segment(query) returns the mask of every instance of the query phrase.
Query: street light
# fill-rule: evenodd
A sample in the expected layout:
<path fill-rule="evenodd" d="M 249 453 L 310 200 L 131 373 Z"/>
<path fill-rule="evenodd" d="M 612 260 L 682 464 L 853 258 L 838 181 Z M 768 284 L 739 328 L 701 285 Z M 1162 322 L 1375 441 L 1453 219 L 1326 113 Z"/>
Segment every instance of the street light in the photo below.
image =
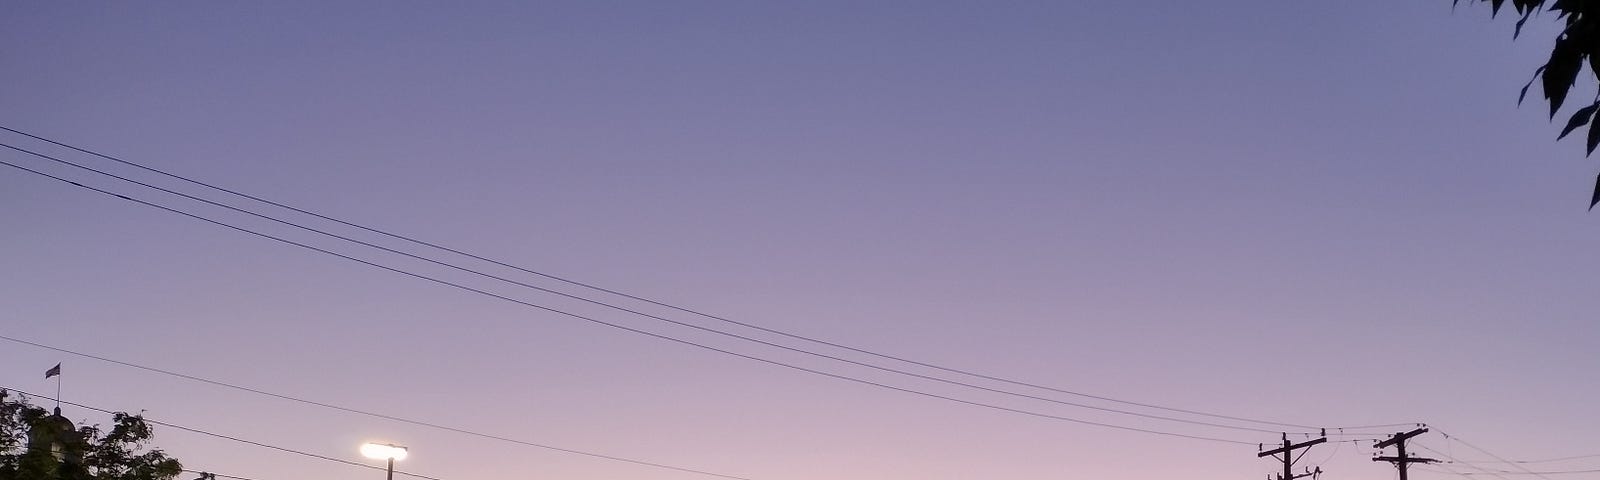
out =
<path fill-rule="evenodd" d="M 387 459 L 387 480 L 393 480 L 394 464 L 395 460 L 402 460 L 407 457 L 408 451 L 406 447 L 397 445 L 373 443 L 369 442 L 362 445 L 360 448 L 361 453 L 368 458 L 377 459 Z"/>

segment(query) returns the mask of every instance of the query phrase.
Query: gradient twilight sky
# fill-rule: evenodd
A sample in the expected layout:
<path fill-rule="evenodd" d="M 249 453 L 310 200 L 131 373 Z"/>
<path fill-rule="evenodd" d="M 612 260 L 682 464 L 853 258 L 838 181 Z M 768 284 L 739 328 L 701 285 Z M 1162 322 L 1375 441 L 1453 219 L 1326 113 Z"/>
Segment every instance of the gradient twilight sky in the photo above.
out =
<path fill-rule="evenodd" d="M 1323 426 L 1425 421 L 1506 457 L 1530 458 L 1596 453 L 1600 214 L 1583 211 L 1597 166 L 1574 140 L 1558 143 L 1541 105 L 1517 108 L 1514 95 L 1549 50 L 1545 23 L 1513 43 L 1510 20 L 1437 0 L 1406 2 L 393 2 L 10 2 L 0 5 L 0 123 L 291 204 L 574 278 L 779 329 L 914 358 L 1131 400 Z M 961 405 L 805 374 L 576 321 L 301 250 L 7 169 L 0 172 L 0 334 L 285 393 L 571 448 L 767 479 L 1259 479 L 1275 470 L 1255 449 L 1077 425 Z M 0 385 L 48 393 L 42 371 L 64 361 L 66 399 L 347 459 L 363 439 L 393 440 L 413 448 L 402 468 L 443 478 L 688 479 L 702 477 L 511 445 L 357 417 L 0 342 Z M 495 288 L 529 300 L 745 352 L 936 392 L 1098 421 L 1269 443 L 1275 436 L 1155 422 L 928 385 L 726 341 L 537 294 Z M 266 480 L 382 475 L 161 428 L 156 441 L 191 467 Z M 1330 480 L 1391 478 L 1366 444 L 1312 449 Z M 6 151 L 0 157 L 163 202 L 174 201 Z M 400 265 L 488 286 L 486 282 L 402 261 Z M 3 142 L 68 154 L 7 133 Z M 71 418 L 105 423 L 103 414 L 67 408 Z M 258 221 L 248 225 L 313 240 Z"/>

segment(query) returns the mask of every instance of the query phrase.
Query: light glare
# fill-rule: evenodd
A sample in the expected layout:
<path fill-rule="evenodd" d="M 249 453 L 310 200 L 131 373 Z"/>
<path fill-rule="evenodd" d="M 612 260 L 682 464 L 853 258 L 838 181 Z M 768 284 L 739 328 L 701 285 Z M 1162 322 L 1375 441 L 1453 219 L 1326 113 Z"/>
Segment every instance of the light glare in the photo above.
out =
<path fill-rule="evenodd" d="M 389 459 L 402 460 L 406 458 L 408 452 L 406 447 L 396 445 L 373 443 L 368 442 L 362 445 L 360 449 L 361 453 L 368 458 L 385 460 Z"/>

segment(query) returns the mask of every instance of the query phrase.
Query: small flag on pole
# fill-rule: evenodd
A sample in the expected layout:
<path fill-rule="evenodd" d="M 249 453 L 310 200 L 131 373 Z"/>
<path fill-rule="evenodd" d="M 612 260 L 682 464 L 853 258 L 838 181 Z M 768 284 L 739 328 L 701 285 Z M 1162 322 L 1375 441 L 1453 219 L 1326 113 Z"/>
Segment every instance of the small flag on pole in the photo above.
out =
<path fill-rule="evenodd" d="M 57 363 L 59 364 L 49 369 L 45 373 L 45 378 L 48 379 L 57 376 L 61 375 L 61 364 Z"/>

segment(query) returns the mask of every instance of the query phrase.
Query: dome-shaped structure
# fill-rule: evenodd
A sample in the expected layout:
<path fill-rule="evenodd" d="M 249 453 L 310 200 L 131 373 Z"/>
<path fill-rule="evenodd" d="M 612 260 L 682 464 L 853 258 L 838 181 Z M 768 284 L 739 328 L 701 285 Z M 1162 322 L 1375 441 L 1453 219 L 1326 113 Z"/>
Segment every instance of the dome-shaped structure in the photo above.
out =
<path fill-rule="evenodd" d="M 77 429 L 73 422 L 60 414 L 60 409 L 56 408 L 52 415 L 41 418 L 28 430 L 28 451 L 46 451 L 51 453 L 58 461 L 75 464 L 81 463 L 87 443 L 83 436 Z"/>

